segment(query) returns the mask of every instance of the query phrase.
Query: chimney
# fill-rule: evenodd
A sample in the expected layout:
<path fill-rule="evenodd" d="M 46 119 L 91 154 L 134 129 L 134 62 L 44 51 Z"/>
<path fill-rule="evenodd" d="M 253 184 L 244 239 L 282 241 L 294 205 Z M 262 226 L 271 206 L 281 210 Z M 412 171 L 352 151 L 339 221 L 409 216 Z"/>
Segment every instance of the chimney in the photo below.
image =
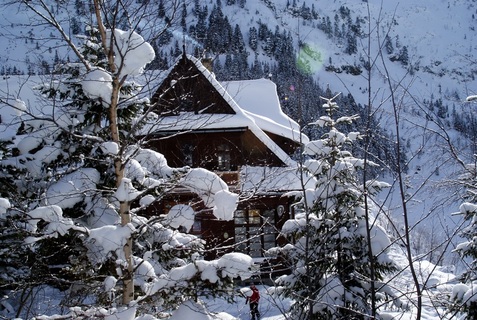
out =
<path fill-rule="evenodd" d="M 213 73 L 213 60 L 209 54 L 208 53 L 205 49 L 201 60 L 202 65 L 210 72 Z"/>

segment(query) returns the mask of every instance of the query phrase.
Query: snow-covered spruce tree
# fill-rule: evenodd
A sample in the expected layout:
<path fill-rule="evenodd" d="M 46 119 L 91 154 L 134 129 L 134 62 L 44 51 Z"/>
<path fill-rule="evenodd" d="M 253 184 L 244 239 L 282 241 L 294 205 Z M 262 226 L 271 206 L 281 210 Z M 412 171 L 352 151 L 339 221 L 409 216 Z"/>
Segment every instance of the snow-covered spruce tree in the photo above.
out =
<path fill-rule="evenodd" d="M 394 270 L 395 266 L 385 252 L 390 243 L 387 235 L 374 218 L 372 212 L 368 214 L 370 228 L 367 227 L 363 187 L 358 180 L 357 171 L 363 167 L 363 160 L 354 158 L 345 147 L 360 136 L 354 131 L 346 135 L 337 130 L 335 126 L 353 121 L 357 117 L 342 117 L 336 120 L 332 119 L 332 115 L 338 105 L 330 99 L 326 99 L 324 107 L 329 116 L 322 116 L 314 125 L 330 129 L 322 139 L 305 144 L 304 154 L 307 159 L 303 163 L 304 170 L 316 177 L 316 188 L 305 190 L 297 207 L 295 218 L 287 221 L 280 232 L 291 242 L 283 247 L 270 250 L 269 254 L 282 256 L 290 268 L 290 274 L 279 277 L 276 281 L 277 292 L 294 301 L 290 310 L 294 319 L 363 319 L 371 314 L 371 268 L 374 268 L 374 287 L 377 292 L 391 292 L 381 280 L 388 273 Z M 386 184 L 375 181 L 366 183 L 368 191 L 378 190 Z M 372 255 L 368 254 L 368 232 L 370 232 Z M 370 256 L 375 260 L 370 262 Z"/>
<path fill-rule="evenodd" d="M 88 28 L 88 34 L 81 38 L 84 45 L 81 50 L 67 34 L 42 1 L 24 1 L 24 5 L 54 26 L 74 53 L 76 62 L 61 66 L 51 80 L 37 87 L 45 101 L 28 105 L 20 101 L 4 99 L 0 108 L 23 112 L 20 124 L 14 127 L 15 134 L 5 138 L 7 149 L 0 159 L 3 180 L 13 185 L 1 195 L 10 199 L 11 205 L 5 200 L 0 211 L 1 243 L 2 270 L 2 293 L 10 297 L 3 302 L 9 316 L 29 318 L 38 313 L 65 313 L 64 318 L 93 318 L 113 314 L 155 313 L 175 308 L 185 300 L 205 294 L 217 295 L 236 277 L 250 277 L 251 257 L 239 254 L 229 254 L 213 261 L 202 260 L 203 242 L 194 236 L 178 232 L 179 227 L 191 228 L 194 210 L 188 205 L 173 207 L 166 217 L 143 216 L 148 206 L 177 184 L 186 185 L 207 204 L 219 219 L 232 219 L 237 199 L 218 176 L 200 168 L 170 168 L 161 154 L 143 147 L 137 133 L 144 121 L 156 117 L 141 87 L 133 78 L 141 79 L 146 64 L 154 59 L 152 47 L 134 30 L 107 29 L 103 22 L 103 14 L 121 10 L 121 6 L 106 8 L 107 2 L 93 1 L 97 25 Z M 52 310 L 46 310 L 46 299 L 51 300 L 53 291 L 58 298 Z M 12 252 L 5 250 L 13 242 L 24 250 Z M 134 1 L 129 5 L 121 1 L 123 8 L 132 8 Z M 6 237 L 12 229 L 16 231 L 14 238 Z M 132 202 L 138 202 L 139 208 L 131 207 Z M 46 292 L 43 301 L 39 291 Z M 108 25 L 115 25 L 114 21 L 108 19 Z"/>
<path fill-rule="evenodd" d="M 449 309 L 453 312 L 463 314 L 466 319 L 477 319 L 477 245 L 476 241 L 477 237 L 477 189 L 476 168 L 474 164 L 470 164 L 465 167 L 465 172 L 460 178 L 461 183 L 467 188 L 466 202 L 462 203 L 457 214 L 462 215 L 465 221 L 468 221 L 469 225 L 462 230 L 460 236 L 467 240 L 458 244 L 454 251 L 461 256 L 466 266 L 466 270 L 460 276 L 461 283 L 457 284 L 453 288 L 451 299 L 452 303 Z M 477 96 L 471 96 L 466 99 L 472 101 L 476 100 Z"/>
<path fill-rule="evenodd" d="M 467 240 L 457 245 L 455 251 L 464 259 L 468 259 L 471 261 L 467 265 L 467 269 L 460 277 L 461 282 L 453 287 L 450 310 L 457 313 L 463 313 L 466 315 L 466 319 L 477 319 L 477 245 L 475 242 L 477 235 L 477 206 L 475 203 L 475 193 L 472 193 L 474 203 L 466 202 L 460 206 L 459 214 L 464 215 L 464 219 L 470 222 L 468 226 L 461 232 L 461 236 Z"/>

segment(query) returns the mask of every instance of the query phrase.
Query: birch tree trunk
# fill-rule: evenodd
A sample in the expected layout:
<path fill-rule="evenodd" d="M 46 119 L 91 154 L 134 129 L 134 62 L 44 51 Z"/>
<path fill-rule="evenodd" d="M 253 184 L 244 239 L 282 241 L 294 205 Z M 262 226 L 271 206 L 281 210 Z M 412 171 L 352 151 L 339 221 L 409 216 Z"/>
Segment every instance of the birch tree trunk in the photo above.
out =
<path fill-rule="evenodd" d="M 125 79 L 119 80 L 114 59 L 114 53 L 113 46 L 115 42 L 114 36 L 114 32 L 111 32 L 111 41 L 107 42 L 107 37 L 101 14 L 101 5 L 100 0 L 94 0 L 95 12 L 99 30 L 101 37 L 101 42 L 108 60 L 108 66 L 113 78 L 112 84 L 113 88 L 111 95 L 111 103 L 109 107 L 109 123 L 111 140 L 117 144 L 122 151 L 121 144 L 119 135 L 118 118 L 117 114 L 120 88 Z M 134 293 L 133 272 L 134 270 L 132 254 L 132 237 L 128 237 L 123 249 L 125 257 L 122 267 L 123 293 L 122 301 L 123 305 L 128 305 L 134 298 Z M 120 151 L 117 156 L 114 162 L 116 181 L 116 187 L 119 187 L 124 176 L 124 165 L 122 157 L 122 152 Z M 121 218 L 121 224 L 123 227 L 127 225 L 131 222 L 130 209 L 129 201 L 120 201 L 119 213 Z"/>

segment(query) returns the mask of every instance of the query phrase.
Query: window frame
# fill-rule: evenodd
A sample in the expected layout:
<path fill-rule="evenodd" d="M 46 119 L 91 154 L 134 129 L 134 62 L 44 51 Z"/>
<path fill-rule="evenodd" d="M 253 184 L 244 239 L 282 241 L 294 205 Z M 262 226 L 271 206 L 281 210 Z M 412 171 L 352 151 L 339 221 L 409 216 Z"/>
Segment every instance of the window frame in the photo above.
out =
<path fill-rule="evenodd" d="M 234 239 L 236 251 L 248 254 L 254 258 L 260 258 L 264 256 L 264 251 L 276 246 L 278 234 L 276 226 L 277 214 L 275 209 L 268 209 L 251 208 L 247 209 L 239 209 L 234 212 Z"/>

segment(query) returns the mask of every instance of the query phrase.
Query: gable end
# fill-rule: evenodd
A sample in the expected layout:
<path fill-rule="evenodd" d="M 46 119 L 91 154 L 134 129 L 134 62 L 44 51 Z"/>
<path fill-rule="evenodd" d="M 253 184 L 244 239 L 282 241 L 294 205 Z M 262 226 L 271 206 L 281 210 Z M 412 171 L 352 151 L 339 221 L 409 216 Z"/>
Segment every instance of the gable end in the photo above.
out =
<path fill-rule="evenodd" d="M 195 63 L 183 55 L 159 87 L 153 96 L 151 101 L 155 106 L 155 111 L 162 115 L 176 115 L 182 112 L 192 112 L 196 114 L 235 114 L 235 112 L 202 72 L 198 69 Z"/>

